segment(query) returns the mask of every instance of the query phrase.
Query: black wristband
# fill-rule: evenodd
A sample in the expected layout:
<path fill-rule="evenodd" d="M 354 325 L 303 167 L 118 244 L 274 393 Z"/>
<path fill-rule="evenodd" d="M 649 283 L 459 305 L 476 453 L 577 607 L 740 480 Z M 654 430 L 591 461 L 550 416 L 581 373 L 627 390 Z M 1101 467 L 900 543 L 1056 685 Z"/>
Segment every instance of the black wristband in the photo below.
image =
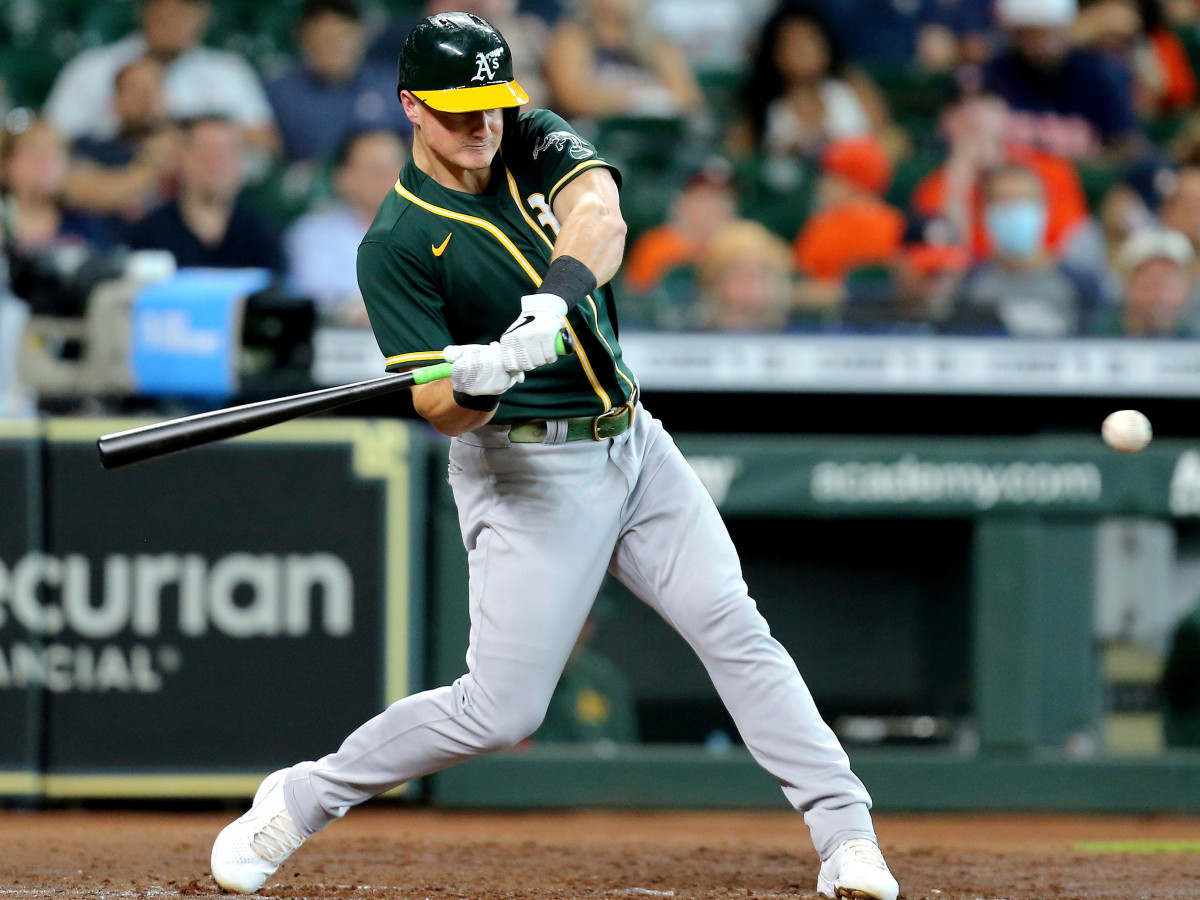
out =
<path fill-rule="evenodd" d="M 580 303 L 597 288 L 597 279 L 588 267 L 577 259 L 570 256 L 559 256 L 551 263 L 539 289 L 539 293 L 553 294 L 562 298 L 570 311 Z"/>
<path fill-rule="evenodd" d="M 461 407 L 475 411 L 488 412 L 495 410 L 499 406 L 501 395 L 473 395 L 456 390 L 452 390 L 453 401 Z"/>

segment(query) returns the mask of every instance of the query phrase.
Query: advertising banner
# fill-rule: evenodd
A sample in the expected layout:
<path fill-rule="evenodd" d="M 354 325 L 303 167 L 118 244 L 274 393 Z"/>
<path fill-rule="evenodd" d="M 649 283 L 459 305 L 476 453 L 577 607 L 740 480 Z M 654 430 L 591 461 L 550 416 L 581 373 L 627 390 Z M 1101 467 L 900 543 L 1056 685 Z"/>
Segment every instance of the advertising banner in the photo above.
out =
<path fill-rule="evenodd" d="M 41 688 L 47 729 L 42 747 L 47 795 L 231 795 L 253 790 L 263 772 L 332 751 L 349 731 L 410 689 L 418 634 L 421 574 L 409 517 L 422 515 L 424 447 L 402 424 L 323 421 L 290 425 L 111 474 L 96 462 L 95 437 L 131 423 L 55 420 L 47 424 L 44 548 L 33 552 L 4 551 L 10 585 L 9 614 L 0 631 L 0 655 L 10 666 L 25 661 L 10 689 Z"/>
<path fill-rule="evenodd" d="M 681 436 L 679 445 L 725 515 L 784 516 L 907 516 L 974 517 L 991 513 L 1072 514 L 1091 516 L 1130 514 L 1170 517 L 1200 516 L 1200 447 L 1193 442 L 1158 440 L 1138 454 L 1120 454 L 1101 444 L 1098 434 L 1094 442 L 1080 438 L 970 439 L 947 438 L 858 440 L 799 436 L 758 436 L 751 438 Z"/>

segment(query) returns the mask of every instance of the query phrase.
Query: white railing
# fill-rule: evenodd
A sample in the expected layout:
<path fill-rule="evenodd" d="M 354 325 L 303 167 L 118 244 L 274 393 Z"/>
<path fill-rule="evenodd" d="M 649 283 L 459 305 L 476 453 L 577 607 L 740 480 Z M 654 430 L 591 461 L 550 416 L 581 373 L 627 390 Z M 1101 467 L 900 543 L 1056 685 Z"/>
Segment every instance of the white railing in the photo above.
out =
<path fill-rule="evenodd" d="M 1200 341 L 1086 340 L 1042 341 L 995 338 L 714 335 L 640 332 L 624 335 L 621 342 L 626 358 L 645 389 L 706 392 L 887 393 L 1146 396 L 1200 397 Z M 314 379 L 323 386 L 371 378 L 382 372 L 383 359 L 369 330 L 320 329 L 315 342 Z"/>

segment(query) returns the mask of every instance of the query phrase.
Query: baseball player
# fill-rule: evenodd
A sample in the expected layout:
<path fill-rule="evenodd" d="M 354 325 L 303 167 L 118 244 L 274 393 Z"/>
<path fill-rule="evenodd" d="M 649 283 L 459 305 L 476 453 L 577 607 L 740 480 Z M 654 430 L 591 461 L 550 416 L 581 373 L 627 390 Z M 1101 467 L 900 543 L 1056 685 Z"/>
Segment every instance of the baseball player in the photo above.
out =
<path fill-rule="evenodd" d="M 470 638 L 466 674 L 451 685 L 401 699 L 353 732 L 335 753 L 277 771 L 264 780 L 249 811 L 219 833 L 211 853 L 212 876 L 228 891 L 254 893 L 305 840 L 358 803 L 460 761 L 511 746 L 536 730 L 606 572 L 611 572 L 678 631 L 700 656 L 755 760 L 778 779 L 789 802 L 802 812 L 822 861 L 817 883 L 821 895 L 895 900 L 899 889 L 876 844 L 867 793 L 817 709 L 791 657 L 771 635 L 747 590 L 734 547 L 708 494 L 661 425 L 639 402 L 636 378 L 621 357 L 611 280 L 622 261 L 625 229 L 618 197 L 619 173 L 560 118 L 545 110 L 517 111 L 529 99 L 515 79 L 508 45 L 494 28 L 474 15 L 447 12 L 419 21 L 406 39 L 399 65 L 398 96 L 414 129 L 412 154 L 358 249 L 358 280 L 389 371 L 451 360 L 452 377 L 414 388 L 415 408 L 435 429 L 450 436 L 449 473 L 469 562 Z M 565 327 L 576 352 L 559 357 L 554 339 Z"/>

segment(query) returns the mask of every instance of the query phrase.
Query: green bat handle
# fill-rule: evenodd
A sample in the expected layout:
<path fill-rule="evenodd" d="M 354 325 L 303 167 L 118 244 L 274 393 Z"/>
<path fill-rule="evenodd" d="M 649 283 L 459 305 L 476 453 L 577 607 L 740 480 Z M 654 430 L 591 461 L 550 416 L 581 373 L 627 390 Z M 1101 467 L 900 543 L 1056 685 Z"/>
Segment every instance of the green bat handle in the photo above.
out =
<path fill-rule="evenodd" d="M 452 364 L 448 362 L 444 362 L 413 370 L 413 384 L 421 385 L 451 376 Z M 562 329 L 558 334 L 555 345 L 556 351 L 560 356 L 574 353 L 574 344 L 570 334 L 566 329 Z"/>
<path fill-rule="evenodd" d="M 451 376 L 452 364 L 448 362 L 443 362 L 413 370 L 412 374 L 414 386 L 428 383 L 442 379 Z"/>

